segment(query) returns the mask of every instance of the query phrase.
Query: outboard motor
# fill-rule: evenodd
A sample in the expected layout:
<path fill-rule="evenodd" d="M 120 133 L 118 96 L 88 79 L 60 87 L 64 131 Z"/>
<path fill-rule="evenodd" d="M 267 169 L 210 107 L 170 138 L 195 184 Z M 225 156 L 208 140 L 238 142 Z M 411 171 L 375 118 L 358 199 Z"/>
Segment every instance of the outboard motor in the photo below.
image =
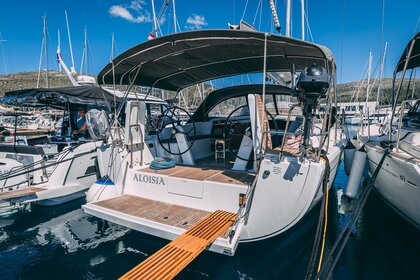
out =
<path fill-rule="evenodd" d="M 300 100 L 304 103 L 304 114 L 305 118 L 304 129 L 304 145 L 305 147 L 309 146 L 309 134 L 311 121 L 313 117 L 317 102 L 319 98 L 324 98 L 330 85 L 330 77 L 325 68 L 313 64 L 313 65 L 304 69 L 300 75 L 297 83 L 295 92 Z"/>

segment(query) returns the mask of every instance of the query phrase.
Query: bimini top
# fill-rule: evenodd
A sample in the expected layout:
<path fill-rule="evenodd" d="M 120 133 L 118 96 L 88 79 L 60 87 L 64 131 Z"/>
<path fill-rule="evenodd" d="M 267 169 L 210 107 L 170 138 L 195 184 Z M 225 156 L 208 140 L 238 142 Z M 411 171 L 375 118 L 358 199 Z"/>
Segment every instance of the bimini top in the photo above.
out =
<path fill-rule="evenodd" d="M 46 89 L 42 88 L 26 89 L 6 92 L 4 97 L 0 99 L 0 103 L 18 106 L 32 106 L 34 107 L 47 105 L 52 107 L 63 108 L 68 104 L 88 105 L 102 107 L 112 106 L 114 102 L 114 95 L 107 91 L 99 87 L 93 86 L 71 86 L 73 87 L 50 88 Z M 120 98 L 116 97 L 118 101 Z"/>
<path fill-rule="evenodd" d="M 100 84 L 112 84 L 115 77 L 115 84 L 128 84 L 132 82 L 136 85 L 152 87 L 169 90 L 176 91 L 197 83 L 219 78 L 249 73 L 255 73 L 263 71 L 265 33 L 239 30 L 200 30 L 173 34 L 144 42 L 128 50 L 117 57 L 100 72 L 97 79 Z M 326 68 L 330 75 L 335 66 L 334 60 L 330 51 L 322 46 L 291 38 L 268 34 L 267 41 L 267 72 L 290 72 L 293 64 L 297 72 L 314 63 Z"/>
<path fill-rule="evenodd" d="M 407 59 L 409 59 L 407 66 L 407 69 L 412 69 L 420 66 L 420 32 L 413 37 L 407 45 L 399 61 L 395 70 L 395 74 L 403 70 Z M 407 57 L 412 44 L 414 44 L 409 58 Z"/>

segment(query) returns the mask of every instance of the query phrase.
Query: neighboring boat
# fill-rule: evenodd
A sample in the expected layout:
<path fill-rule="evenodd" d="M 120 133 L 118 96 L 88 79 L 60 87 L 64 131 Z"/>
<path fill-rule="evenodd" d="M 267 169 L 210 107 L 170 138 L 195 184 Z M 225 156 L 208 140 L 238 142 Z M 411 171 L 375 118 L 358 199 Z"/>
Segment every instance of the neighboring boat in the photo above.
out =
<path fill-rule="evenodd" d="M 402 87 L 406 71 L 411 69 L 413 71 L 420 66 L 420 33 L 417 33 L 408 44 L 403 53 L 394 71 L 393 110 L 385 126 L 371 125 L 360 131 L 358 136 L 359 146 L 364 146 L 368 156 L 370 172 L 373 173 L 377 167 L 387 148 L 390 152 L 382 165 L 374 184 L 378 191 L 386 201 L 402 215 L 418 227 L 420 227 L 420 115 L 420 100 L 408 99 L 402 103 L 397 115 L 397 103 L 402 91 Z M 397 82 L 397 74 L 402 72 L 397 89 L 395 85 Z"/>
<path fill-rule="evenodd" d="M 123 141 L 110 141 L 105 149 L 98 150 L 98 160 L 109 164 L 106 176 L 93 185 L 87 193 L 87 204 L 82 207 L 86 213 L 161 238 L 174 239 L 213 211 L 222 210 L 238 214 L 234 226 L 225 234 L 217 239 L 208 249 L 222 254 L 233 255 L 239 242 L 253 242 L 276 236 L 291 228 L 322 199 L 326 180 L 333 182 L 340 159 L 342 142 L 332 108 L 328 106 L 323 110 L 316 110 L 319 99 L 326 97 L 331 101 L 335 87 L 328 88 L 335 80 L 335 64 L 331 52 L 325 47 L 295 39 L 252 31 L 226 30 L 201 30 L 174 34 L 150 40 L 130 49 L 116 58 L 99 73 L 98 82 L 102 84 L 118 83 L 170 90 L 178 92 L 189 86 L 214 79 L 251 73 L 261 73 L 263 84 L 245 85 L 219 89 L 209 94 L 188 121 L 179 121 L 175 116 L 189 114 L 178 106 L 163 110 L 158 120 L 157 131 L 145 138 L 146 122 L 140 113 L 147 108 L 142 100 L 128 102 L 126 109 L 125 135 Z M 300 75 L 297 86 L 265 85 L 266 72 L 279 72 L 294 77 L 298 71 Z M 297 96 L 301 102 L 293 104 L 284 113 L 281 96 Z M 294 78 L 290 85 L 296 85 Z"/>
<path fill-rule="evenodd" d="M 59 129 L 43 144 L 37 145 L 18 145 L 15 137 L 14 143 L 0 144 L 0 213 L 9 214 L 18 210 L 30 203 L 36 203 L 44 205 L 57 205 L 84 196 L 86 189 L 92 185 L 100 176 L 97 163 L 96 149 L 101 147 L 108 134 L 108 115 L 116 105 L 121 104 L 121 98 L 100 87 L 86 86 L 71 87 L 48 89 L 28 89 L 9 92 L 0 101 L 10 105 L 32 107 L 47 106 L 64 110 L 64 118 Z M 86 111 L 86 121 L 89 135 L 79 136 L 75 135 L 77 112 L 82 109 Z M 147 100 L 154 104 L 165 104 L 165 102 L 152 97 Z"/>

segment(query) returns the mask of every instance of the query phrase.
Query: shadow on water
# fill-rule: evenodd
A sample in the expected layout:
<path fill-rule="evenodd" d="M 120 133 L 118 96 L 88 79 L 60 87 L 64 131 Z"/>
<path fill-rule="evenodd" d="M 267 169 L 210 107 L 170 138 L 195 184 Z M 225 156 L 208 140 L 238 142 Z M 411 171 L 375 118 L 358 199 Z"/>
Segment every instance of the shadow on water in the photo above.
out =
<path fill-rule="evenodd" d="M 85 201 L 81 199 L 55 207 L 33 207 L 30 213 L 20 213 L 0 220 L 0 279 L 116 279 L 165 245 L 168 241 L 152 237 L 87 215 L 79 208 Z M 373 192 L 354 230 L 333 274 L 333 279 L 418 279 L 420 259 L 419 232 L 406 222 L 384 203 L 377 193 Z M 316 207 L 289 231 L 277 237 L 253 243 L 240 243 L 234 258 L 206 251 L 179 274 L 178 279 L 304 279 L 310 256 L 320 209 Z M 340 199 L 336 195 L 346 185 L 347 179 L 341 165 L 334 186 L 330 191 L 328 218 L 329 222 L 325 254 L 327 255 L 346 218 L 339 210 Z"/>

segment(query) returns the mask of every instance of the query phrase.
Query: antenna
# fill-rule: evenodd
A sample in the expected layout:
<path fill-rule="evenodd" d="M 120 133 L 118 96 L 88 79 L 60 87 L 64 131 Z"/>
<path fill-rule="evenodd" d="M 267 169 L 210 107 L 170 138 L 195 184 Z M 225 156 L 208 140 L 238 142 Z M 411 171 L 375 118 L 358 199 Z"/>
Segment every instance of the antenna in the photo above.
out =
<path fill-rule="evenodd" d="M 68 36 L 69 42 L 70 51 L 72 66 L 70 68 L 71 72 L 75 72 L 74 61 L 73 51 L 72 48 L 72 44 L 70 32 L 68 17 L 67 12 L 65 9 L 65 14 L 67 29 Z"/>

